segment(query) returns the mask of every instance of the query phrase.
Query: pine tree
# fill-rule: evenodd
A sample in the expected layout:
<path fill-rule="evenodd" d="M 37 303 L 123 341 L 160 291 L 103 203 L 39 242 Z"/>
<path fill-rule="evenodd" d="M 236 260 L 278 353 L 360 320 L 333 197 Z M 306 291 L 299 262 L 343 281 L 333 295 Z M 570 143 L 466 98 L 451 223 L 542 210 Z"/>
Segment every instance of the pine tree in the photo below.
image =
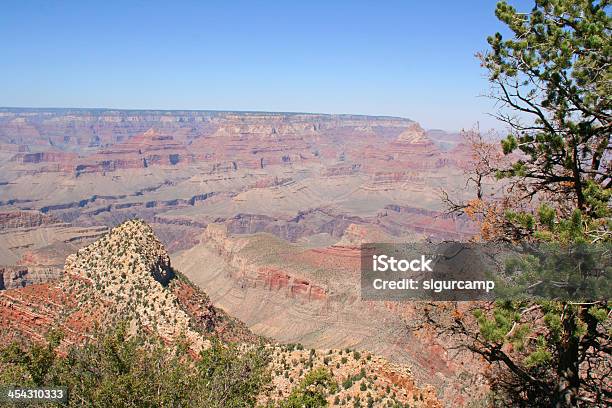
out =
<path fill-rule="evenodd" d="M 600 245 L 609 253 L 611 241 L 612 153 L 611 134 L 612 42 L 610 36 L 612 25 L 609 1 L 563 0 L 536 0 L 531 12 L 520 12 L 503 0 L 497 4 L 495 14 L 509 29 L 512 37 L 505 39 L 499 32 L 487 39 L 492 50 L 479 56 L 492 84 L 492 96 L 501 108 L 496 115 L 511 131 L 502 142 L 500 156 L 478 132 L 470 134 L 468 138 L 478 159 L 473 165 L 469 179 L 478 193 L 476 198 L 465 203 L 457 203 L 443 196 L 451 210 L 465 213 L 482 223 L 481 239 L 544 244 L 569 251 L 576 245 Z M 439 324 L 459 335 L 466 347 L 500 368 L 491 382 L 505 405 L 558 407 L 603 406 L 612 403 L 609 362 L 612 345 L 610 341 L 612 305 L 609 301 L 611 268 L 603 264 L 598 286 L 592 287 L 591 298 L 582 298 L 573 291 L 574 301 L 560 299 L 547 301 L 510 300 L 479 306 L 469 314 L 459 314 Z M 551 275 L 561 287 L 570 287 L 576 276 L 544 259 L 521 264 L 523 274 L 537 281 Z M 501 179 L 505 188 L 504 196 L 490 199 L 483 193 L 483 186 Z"/>

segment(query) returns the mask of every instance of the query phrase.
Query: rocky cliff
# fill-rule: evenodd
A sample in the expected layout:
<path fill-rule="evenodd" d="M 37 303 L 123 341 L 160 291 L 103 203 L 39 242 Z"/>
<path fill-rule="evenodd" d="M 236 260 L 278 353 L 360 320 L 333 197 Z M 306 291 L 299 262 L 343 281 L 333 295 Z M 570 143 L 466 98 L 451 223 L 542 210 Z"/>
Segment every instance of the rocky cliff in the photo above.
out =
<path fill-rule="evenodd" d="M 16 228 L 33 228 L 45 225 L 57 224 L 61 222 L 60 220 L 50 215 L 44 214 L 37 211 L 2 211 L 0 214 L 0 231 Z"/>
<path fill-rule="evenodd" d="M 465 191 L 461 167 L 471 156 L 454 135 L 426 130 L 410 119 L 371 116 L 233 112 L 0 109 L 0 258 L 6 288 L 33 284 L 23 289 L 0 292 L 0 298 L 13 302 L 3 310 L 28 322 L 23 328 L 15 322 L 16 333 L 38 333 L 49 324 L 58 324 L 73 333 L 86 333 L 94 323 L 93 315 L 110 320 L 124 315 L 171 338 L 179 331 L 189 329 L 192 337 L 211 331 L 232 338 L 249 337 L 206 300 L 208 296 L 186 281 L 174 276 L 162 249 L 151 241 L 147 227 L 123 221 L 138 218 L 146 221 L 183 271 L 211 296 L 212 301 L 239 317 L 255 332 L 283 342 L 303 342 L 314 348 L 354 347 L 397 359 L 397 364 L 415 362 L 412 372 L 420 384 L 431 378 L 438 392 L 460 393 L 456 379 L 461 371 L 435 342 L 416 340 L 407 333 L 401 307 L 361 302 L 358 289 L 359 243 L 369 240 L 466 239 L 475 232 L 467 219 L 444 215 L 439 199 L 439 189 Z M 114 226 L 123 226 L 102 240 L 107 248 L 93 243 Z M 36 273 L 53 267 L 60 275 Z"/>
<path fill-rule="evenodd" d="M 364 242 L 405 242 L 419 237 L 392 237 L 379 227 L 366 224 L 350 224 L 334 244 L 327 246 L 314 245 L 310 242 L 289 243 L 269 234 L 231 235 L 223 225 L 209 225 L 196 246 L 175 255 L 176 265 L 195 283 L 209 293 L 213 302 L 246 323 L 255 333 L 287 343 L 301 342 L 307 347 L 339 349 L 349 348 L 369 351 L 401 365 L 410 365 L 412 379 L 420 384 L 432 384 L 448 406 L 460 406 L 483 390 L 483 382 L 479 375 L 484 366 L 481 361 L 474 361 L 459 353 L 451 354 L 447 348 L 455 345 L 437 339 L 433 329 L 423 327 L 417 333 L 408 329 L 419 312 L 419 306 L 409 302 L 367 302 L 360 299 L 360 244 Z"/>
<path fill-rule="evenodd" d="M 53 267 L 2 266 L 0 266 L 0 290 L 12 289 L 24 287 L 28 285 L 43 283 L 57 279 L 61 276 L 61 270 Z"/>
<path fill-rule="evenodd" d="M 202 348 L 209 347 L 209 337 L 215 336 L 225 341 L 239 342 L 248 347 L 263 340 L 249 331 L 243 323 L 229 316 L 222 310 L 213 306 L 207 295 L 174 270 L 164 247 L 155 236 L 151 227 L 139 220 L 130 220 L 112 229 L 100 239 L 82 248 L 67 258 L 63 274 L 58 280 L 0 292 L 0 340 L 5 343 L 17 339 L 26 339 L 41 342 L 49 328 L 58 328 L 65 334 L 60 349 L 70 344 L 80 343 L 96 334 L 96 327 L 113 325 L 120 321 L 129 321 L 131 332 L 155 333 L 169 344 L 186 341 L 195 358 Z M 418 407 L 441 407 L 434 389 L 430 386 L 417 386 L 410 369 L 404 365 L 392 364 L 385 359 L 371 354 L 339 349 L 305 351 L 302 347 L 288 346 L 268 343 L 272 381 L 259 398 L 261 403 L 273 403 L 288 395 L 310 369 L 321 366 L 330 368 L 335 380 L 341 382 L 351 380 L 336 396 L 345 400 L 358 398 L 364 401 L 370 399 L 383 403 L 410 403 Z M 293 278 L 294 288 L 309 283 Z"/>
<path fill-rule="evenodd" d="M 412 207 L 416 209 L 439 210 L 438 192 L 455 186 L 462 174 L 458 164 L 470 158 L 464 148 L 450 149 L 455 139 L 439 131 L 429 132 L 410 119 L 377 116 L 230 112 L 70 110 L 3 109 L 0 113 L 0 144 L 11 147 L 0 158 L 0 211 L 39 211 L 63 222 L 79 226 L 115 225 L 127 219 L 138 217 L 152 223 L 163 239 L 180 232 L 193 238 L 209 223 L 227 223 L 229 231 L 247 233 L 265 231 L 294 242 L 320 233 L 338 238 L 350 223 L 379 223 L 377 217 L 390 205 Z M 449 238 L 464 234 L 462 223 L 426 229 L 432 213 L 411 214 L 397 211 L 386 219 L 392 222 L 383 225 L 395 236 L 402 229 Z"/>
<path fill-rule="evenodd" d="M 113 172 L 120 169 L 146 168 L 152 166 L 185 167 L 195 162 L 208 163 L 211 171 L 229 166 L 227 170 L 248 169 L 261 169 L 267 166 L 299 164 L 342 157 L 343 160 L 388 160 L 389 156 L 400 165 L 409 164 L 410 168 L 429 168 L 443 166 L 446 159 L 417 123 L 401 118 L 348 115 L 210 112 L 100 111 L 76 110 L 5 110 L 0 113 L 0 143 L 32 147 L 35 151 L 20 152 L 11 157 L 11 161 L 23 165 L 23 169 L 32 172 L 58 172 L 75 174 Z M 370 147 L 388 151 L 381 155 Z"/>
<path fill-rule="evenodd" d="M 205 336 L 218 330 L 233 339 L 254 339 L 246 328 L 213 307 L 206 295 L 176 275 L 171 266 L 169 256 L 148 225 L 139 220 L 131 220 L 113 228 L 108 234 L 67 257 L 62 277 L 45 284 L 34 284 L 23 289 L 8 290 L 0 293 L 0 326 L 3 337 L 28 336 L 32 334 L 36 337 L 42 336 L 48 327 L 59 326 L 67 333 L 66 342 L 77 342 L 84 336 L 90 334 L 94 326 L 112 324 L 120 320 L 129 320 L 136 329 L 154 331 L 171 343 L 181 335 L 188 339 L 196 352 L 206 345 Z"/>

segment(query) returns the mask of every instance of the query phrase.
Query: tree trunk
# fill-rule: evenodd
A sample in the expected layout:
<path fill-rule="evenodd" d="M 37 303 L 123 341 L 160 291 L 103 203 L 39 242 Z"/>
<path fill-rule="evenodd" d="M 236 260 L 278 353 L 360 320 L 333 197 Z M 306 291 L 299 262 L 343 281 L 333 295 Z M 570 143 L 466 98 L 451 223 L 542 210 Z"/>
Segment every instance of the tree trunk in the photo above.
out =
<path fill-rule="evenodd" d="M 563 323 L 566 339 L 561 346 L 559 350 L 559 361 L 557 369 L 558 378 L 556 390 L 554 390 L 553 401 L 555 408 L 564 408 L 577 407 L 577 399 L 580 387 L 579 366 L 579 339 L 573 335 L 576 333 L 575 313 L 569 312 L 569 316 L 566 316 Z"/>

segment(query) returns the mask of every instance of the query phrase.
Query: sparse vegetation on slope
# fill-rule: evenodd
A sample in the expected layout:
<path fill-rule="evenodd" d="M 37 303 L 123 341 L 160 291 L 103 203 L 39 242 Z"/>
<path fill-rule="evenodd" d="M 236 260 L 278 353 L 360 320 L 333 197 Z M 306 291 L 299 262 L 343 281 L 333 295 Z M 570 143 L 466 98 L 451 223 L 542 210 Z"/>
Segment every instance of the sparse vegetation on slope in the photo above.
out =
<path fill-rule="evenodd" d="M 421 390 L 415 386 L 410 370 L 364 352 L 349 350 L 306 350 L 300 345 L 278 346 L 252 334 L 243 324 L 212 305 L 208 296 L 171 268 L 168 255 L 147 224 L 138 220 L 130 220 L 114 228 L 106 235 L 68 258 L 64 277 L 55 286 L 35 285 L 19 290 L 6 291 L 0 294 L 19 334 L 5 339 L 17 339 L 0 350 L 0 383 L 24 386 L 66 385 L 69 389 L 69 406 L 107 407 L 122 406 L 147 407 L 281 407 L 337 405 L 344 406 L 395 406 L 440 407 L 432 388 Z M 40 313 L 47 326 L 28 326 L 30 313 Z M 21 316 L 19 312 L 21 296 L 26 297 L 28 310 Z M 352 383 L 341 389 L 338 385 L 348 380 Z M 38 311 L 36 300 L 46 302 Z M 37 298 L 40 292 L 54 295 Z M 43 338 L 48 327 L 56 327 Z M 27 321 L 18 323 L 19 316 Z"/>
<path fill-rule="evenodd" d="M 188 348 L 179 343 L 176 347 L 169 347 L 157 336 L 143 334 L 129 335 L 127 324 L 121 324 L 116 327 L 100 333 L 92 340 L 81 346 L 71 346 L 65 355 L 56 355 L 57 340 L 51 339 L 45 346 L 12 344 L 0 350 L 0 383 L 24 386 L 37 386 L 59 384 L 67 386 L 69 393 L 69 407 L 231 407 L 252 407 L 259 392 L 270 380 L 267 369 L 268 353 L 263 347 L 253 347 L 244 351 L 234 345 L 213 341 L 211 348 L 202 351 L 196 360 L 188 354 Z"/>

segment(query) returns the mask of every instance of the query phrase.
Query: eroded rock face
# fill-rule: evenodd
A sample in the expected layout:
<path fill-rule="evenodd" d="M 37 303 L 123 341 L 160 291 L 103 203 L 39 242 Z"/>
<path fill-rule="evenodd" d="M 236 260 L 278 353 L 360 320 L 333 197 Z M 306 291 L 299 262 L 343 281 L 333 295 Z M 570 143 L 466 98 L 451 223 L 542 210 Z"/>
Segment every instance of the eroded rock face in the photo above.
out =
<path fill-rule="evenodd" d="M 151 228 L 141 221 L 133 220 L 120 225 L 98 240 L 86 246 L 67 258 L 63 274 L 58 280 L 38 285 L 34 284 L 22 289 L 7 290 L 0 294 L 0 316 L 3 335 L 12 337 L 20 335 L 28 336 L 29 332 L 34 331 L 36 337 L 41 337 L 49 327 L 60 326 L 67 332 L 66 342 L 71 343 L 77 342 L 87 335 L 95 323 L 102 325 L 112 324 L 120 320 L 126 320 L 143 329 L 154 330 L 164 339 L 171 341 L 184 334 L 196 352 L 207 344 L 203 336 L 193 328 L 191 315 L 182 309 L 175 293 L 168 286 L 175 277 L 166 251 L 154 235 Z M 202 306 L 211 309 L 210 303 Z"/>
<path fill-rule="evenodd" d="M 418 307 L 409 302 L 367 302 L 360 299 L 360 245 L 365 242 L 405 242 L 410 239 L 391 236 L 379 226 L 364 224 L 349 224 L 339 239 L 332 245 L 314 247 L 299 243 L 290 243 L 267 233 L 245 234 L 231 234 L 223 224 L 209 224 L 198 245 L 177 255 L 176 263 L 187 276 L 209 293 L 213 301 L 246 323 L 255 333 L 289 343 L 302 342 L 306 347 L 339 349 L 348 347 L 371 352 L 399 364 L 412 367 L 408 379 L 398 372 L 380 370 L 393 382 L 405 384 L 406 390 L 417 384 L 432 384 L 436 394 L 442 396 L 446 406 L 460 406 L 487 389 L 479 374 L 486 364 L 464 355 L 449 353 L 446 348 L 454 345 L 451 340 L 437 338 L 434 327 L 421 327 L 417 333 L 407 329 L 419 313 Z M 470 385 L 465 385 L 465 378 L 476 378 Z"/>
<path fill-rule="evenodd" d="M 415 145 L 429 145 L 433 146 L 433 142 L 425 135 L 425 130 L 417 123 L 413 123 L 408 126 L 396 139 L 396 143 L 403 143 Z"/>
<path fill-rule="evenodd" d="M 414 155 L 426 154 L 428 160 L 436 166 L 443 165 L 443 161 L 433 143 L 418 123 L 400 118 L 341 115 L 199 112 L 112 111 L 56 110 L 0 111 L 0 141 L 13 145 L 37 146 L 37 151 L 17 153 L 11 158 L 11 162 L 20 163 L 34 172 L 59 172 L 76 174 L 113 172 L 122 169 L 147 168 L 151 166 L 185 167 L 195 163 L 210 163 L 210 171 L 246 169 L 263 169 L 269 166 L 300 164 L 338 158 L 343 160 L 386 159 L 390 156 L 396 159 L 410 151 Z M 368 146 L 388 151 L 380 157 Z"/>
<path fill-rule="evenodd" d="M 139 220 L 131 220 L 114 228 L 100 239 L 80 249 L 74 254 L 67 257 L 63 273 L 46 283 L 37 284 L 27 267 L 0 268 L 0 280 L 8 290 L 0 292 L 0 332 L 2 338 L 29 337 L 41 339 L 49 328 L 57 326 L 65 330 L 67 344 L 80 341 L 92 331 L 94 324 L 105 325 L 123 321 L 131 322 L 133 327 L 157 332 L 163 339 L 172 342 L 180 336 L 186 336 L 195 352 L 207 345 L 206 337 L 214 332 L 224 339 L 236 341 L 255 341 L 256 337 L 242 324 L 229 317 L 222 311 L 215 309 L 207 296 L 183 278 L 177 276 L 170 263 L 169 255 L 154 234 L 150 226 Z M 28 278 L 31 284 L 24 288 L 17 288 L 25 285 L 18 283 Z"/>
<path fill-rule="evenodd" d="M 165 288 L 174 276 L 169 257 L 162 244 L 158 241 L 150 227 L 142 221 L 132 220 L 115 227 L 104 237 L 81 249 L 67 258 L 64 271 L 68 278 L 63 281 L 63 287 L 85 306 L 94 298 L 98 303 L 114 305 L 109 313 L 110 320 L 119 316 L 134 320 L 143 327 L 154 328 L 162 337 L 171 340 L 183 334 L 192 342 L 196 351 L 204 346 L 201 336 L 190 327 L 190 317 L 178 306 L 176 295 Z"/>
<path fill-rule="evenodd" d="M 80 343 L 93 334 L 95 325 L 108 326 L 120 321 L 130 321 L 130 330 L 157 334 L 170 345 L 179 338 L 186 339 L 194 356 L 202 349 L 209 346 L 208 338 L 213 335 L 223 340 L 242 343 L 245 348 L 264 340 L 249 331 L 243 323 L 230 317 L 223 311 L 213 306 L 208 296 L 172 269 L 169 256 L 149 225 L 139 220 L 130 220 L 112 229 L 100 239 L 82 248 L 67 258 L 64 273 L 58 280 L 0 292 L 0 341 L 5 342 L 22 337 L 41 343 L 50 327 L 59 328 L 65 334 L 60 348 L 65 350 L 68 345 Z M 390 363 L 385 359 L 365 352 L 361 358 L 342 350 L 297 350 L 274 344 L 268 344 L 272 382 L 268 392 L 264 392 L 258 397 L 262 403 L 273 402 L 287 396 L 311 368 L 330 367 L 336 381 L 341 382 L 348 376 L 357 376 L 361 380 L 371 382 L 371 388 L 365 393 L 356 382 L 352 387 L 345 387 L 340 394 L 343 398 L 358 397 L 365 401 L 369 395 L 384 401 L 415 402 L 418 407 L 442 407 L 431 386 L 417 386 L 410 369 L 404 365 Z M 303 297 L 308 293 L 312 301 L 325 302 L 325 294 L 303 279 L 291 277 L 272 269 L 266 270 L 259 268 L 263 282 L 272 290 L 290 289 L 290 292 Z M 223 229 L 212 227 L 209 238 L 218 240 L 227 237 Z M 241 243 L 218 248 L 230 252 L 239 250 Z M 287 359 L 296 361 L 289 369 L 286 365 Z"/>
<path fill-rule="evenodd" d="M 74 227 L 62 222 L 53 216 L 36 211 L 17 211 L 0 212 L 0 266 L 4 271 L 4 286 L 0 286 L 0 290 L 13 288 L 31 284 L 42 283 L 58 278 L 62 272 L 66 256 L 73 252 L 82 246 L 98 238 L 107 231 L 107 227 Z"/>
<path fill-rule="evenodd" d="M 37 211 L 4 211 L 0 213 L 0 231 L 15 228 L 32 228 L 47 225 L 60 223 L 60 220 L 50 215 L 44 214 Z"/>
<path fill-rule="evenodd" d="M 264 288 L 271 291 L 278 292 L 280 296 L 295 298 L 301 301 L 324 301 L 327 296 L 325 288 L 311 282 L 296 271 L 288 272 L 287 268 L 276 267 L 256 261 L 252 262 L 247 258 L 240 255 L 240 251 L 244 245 L 248 244 L 248 240 L 233 240 L 228 238 L 226 227 L 219 225 L 209 225 L 203 235 L 203 240 L 231 265 L 237 269 L 238 273 L 234 278 L 240 280 L 241 285 Z"/>
<path fill-rule="evenodd" d="M 57 279 L 61 276 L 62 272 L 61 269 L 50 267 L 4 266 L 0 266 L 0 290 L 21 288 L 29 285 L 42 283 Z"/>
<path fill-rule="evenodd" d="M 262 113 L 59 110 L 0 110 L 0 144 L 13 147 L 0 154 L 0 211 L 38 210 L 71 225 L 88 226 L 113 226 L 135 216 L 154 224 L 164 240 L 181 225 L 186 236 L 195 236 L 209 223 L 226 223 L 232 233 L 268 232 L 293 242 L 319 234 L 339 238 L 350 223 L 379 223 L 377 216 L 389 205 L 439 210 L 438 190 L 452 188 L 462 173 L 458 166 L 468 153 L 449 135 L 439 131 L 429 132 L 413 121 L 401 118 L 338 115 Z M 387 231 L 395 235 L 400 228 L 412 228 L 414 216 L 401 212 L 388 218 Z M 424 223 L 433 222 L 432 215 L 421 214 Z M 418 225 L 416 232 L 426 234 L 431 231 Z M 439 235 L 445 228 L 433 228 L 431 232 Z M 181 247 L 165 241 L 173 250 Z"/>
<path fill-rule="evenodd" d="M 347 227 L 353 222 L 366 222 L 357 217 L 348 217 L 344 215 L 337 214 L 329 210 L 319 210 L 301 211 L 294 217 L 290 217 L 286 219 L 281 219 L 264 215 L 252 214 L 239 214 L 225 221 L 228 232 L 236 234 L 251 234 L 261 232 L 268 232 L 288 241 L 295 242 L 300 238 L 322 233 L 328 234 L 335 238 L 339 238 L 344 232 Z"/>

